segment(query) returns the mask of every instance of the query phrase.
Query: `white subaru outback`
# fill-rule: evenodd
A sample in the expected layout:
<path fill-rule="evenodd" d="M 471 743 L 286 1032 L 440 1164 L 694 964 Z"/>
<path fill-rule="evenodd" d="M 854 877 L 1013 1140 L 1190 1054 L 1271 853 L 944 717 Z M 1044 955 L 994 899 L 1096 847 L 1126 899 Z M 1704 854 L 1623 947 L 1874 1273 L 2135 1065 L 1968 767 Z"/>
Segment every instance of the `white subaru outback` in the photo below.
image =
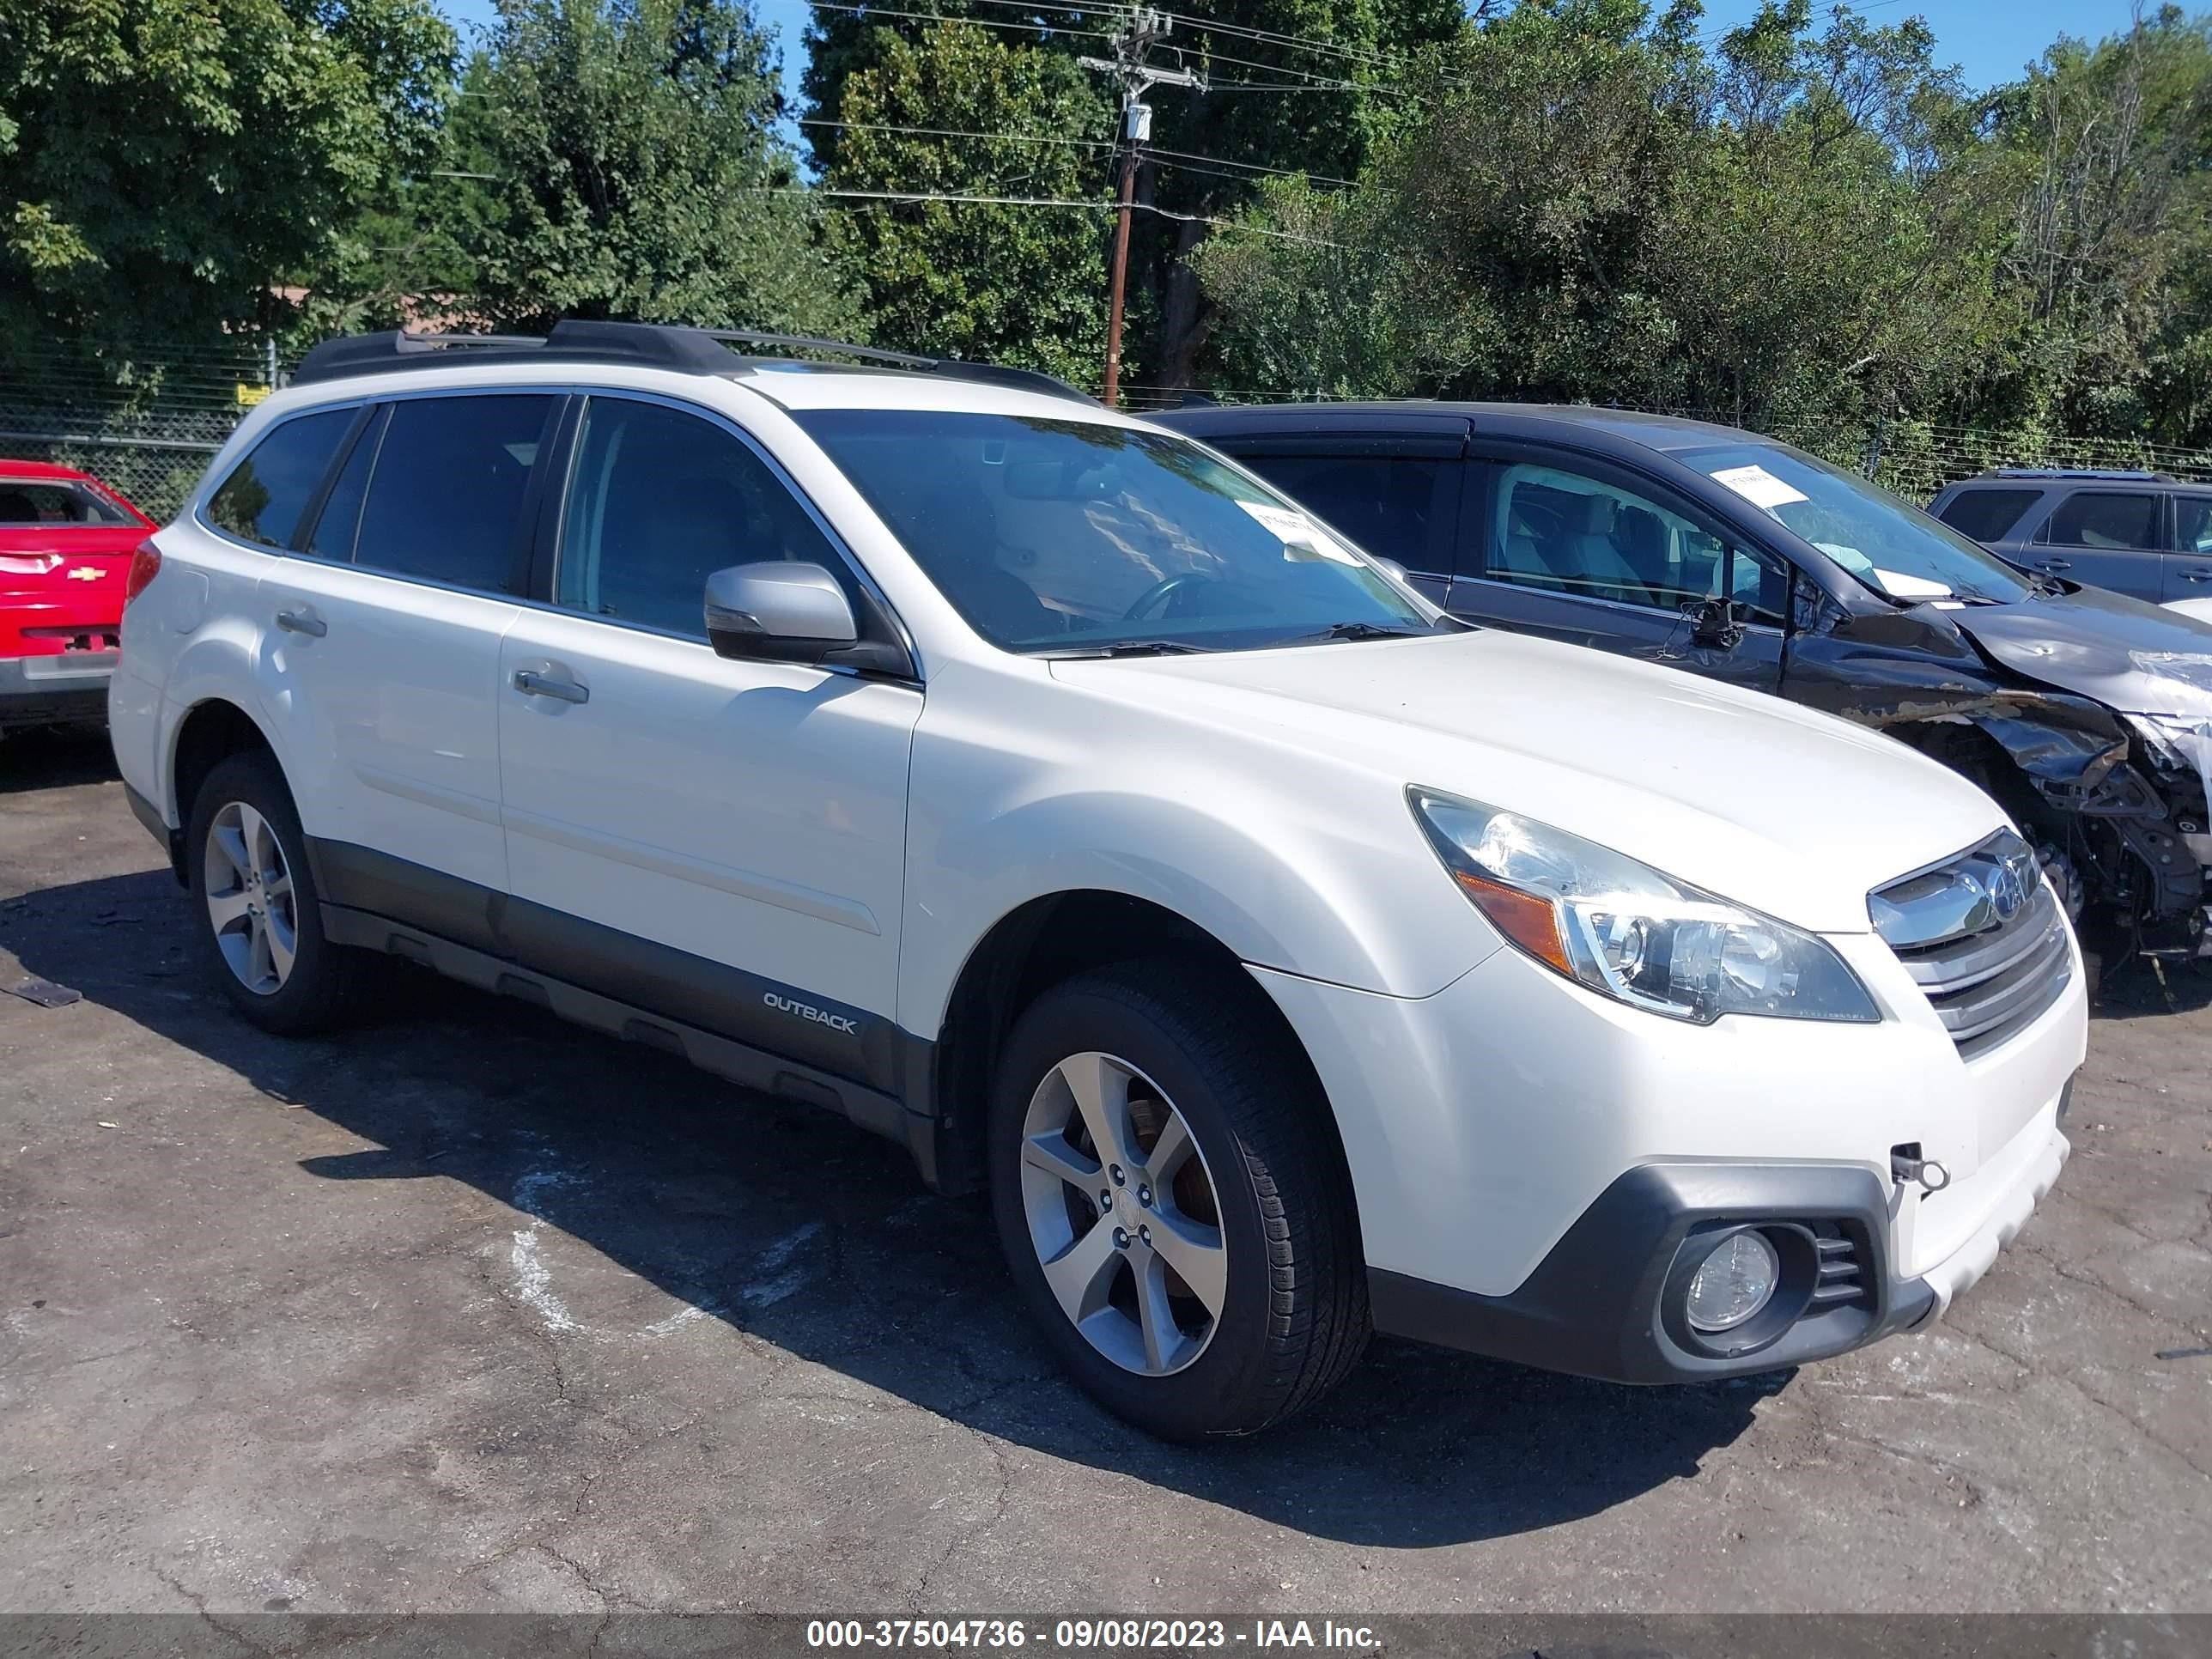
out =
<path fill-rule="evenodd" d="M 2059 1123 L 2087 1030 L 2077 946 L 2032 856 L 1991 801 L 1936 763 L 1841 720 L 1622 658 L 1455 623 L 1328 527 L 1215 453 L 1021 372 L 846 350 L 848 368 L 733 351 L 798 342 L 571 322 L 540 343 L 374 337 L 327 343 L 236 432 L 185 511 L 137 555 L 111 702 L 113 742 L 132 804 L 193 896 L 211 969 L 248 1019 L 289 1033 L 345 1018 L 393 955 L 847 1117 L 904 1144 L 939 1189 L 988 1192 L 1018 1292 L 1082 1385 L 1133 1422 L 1179 1438 L 1256 1431 L 1317 1400 L 1353 1364 L 1370 1328 L 1605 1379 L 1686 1381 L 1796 1364 L 1921 1324 L 1978 1277 L 2051 1184 L 2069 1150 Z"/>

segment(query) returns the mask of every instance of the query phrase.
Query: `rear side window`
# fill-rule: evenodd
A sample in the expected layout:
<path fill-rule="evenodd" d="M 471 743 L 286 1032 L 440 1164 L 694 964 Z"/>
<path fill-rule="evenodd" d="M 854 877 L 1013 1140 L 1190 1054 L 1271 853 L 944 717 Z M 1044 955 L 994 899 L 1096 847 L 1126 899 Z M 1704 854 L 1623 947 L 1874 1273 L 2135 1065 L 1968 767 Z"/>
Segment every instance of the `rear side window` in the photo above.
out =
<path fill-rule="evenodd" d="M 232 471 L 209 501 L 207 517 L 218 528 L 240 539 L 274 548 L 288 546 L 339 444 L 355 418 L 356 410 L 347 408 L 317 412 L 288 421 L 273 428 Z"/>
<path fill-rule="evenodd" d="M 1396 561 L 1422 574 L 1446 574 L 1431 538 L 1442 489 L 1458 463 L 1432 459 L 1269 455 L 1241 455 L 1236 458 L 1370 554 Z"/>
<path fill-rule="evenodd" d="M 502 592 L 511 586 L 522 504 L 558 400 L 550 396 L 499 394 L 402 400 L 393 404 L 375 457 L 359 520 L 354 561 L 363 567 L 466 588 Z"/>
<path fill-rule="evenodd" d="M 2083 491 L 2070 497 L 2054 511 L 2043 539 L 2052 544 L 2096 549 L 2154 549 L 2159 545 L 2158 522 L 2159 495 L 2149 493 Z"/>
<path fill-rule="evenodd" d="M 2212 553 L 2212 496 L 2194 496 L 2177 495 L 2174 499 L 2176 526 L 2174 546 L 2178 551 L 2197 554 Z"/>
<path fill-rule="evenodd" d="M 1984 543 L 1999 540 L 2018 523 L 2022 514 L 2039 499 L 2040 492 L 2035 489 L 1970 489 L 1960 491 L 1938 514 L 1942 520 L 1971 539 Z"/>

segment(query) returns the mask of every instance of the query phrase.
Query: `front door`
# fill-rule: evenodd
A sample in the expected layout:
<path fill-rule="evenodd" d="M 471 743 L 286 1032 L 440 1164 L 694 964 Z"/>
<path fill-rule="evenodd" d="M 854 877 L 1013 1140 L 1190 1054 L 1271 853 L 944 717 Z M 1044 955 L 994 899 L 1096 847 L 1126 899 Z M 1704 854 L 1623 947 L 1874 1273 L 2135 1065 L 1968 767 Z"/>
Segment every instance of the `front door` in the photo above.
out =
<path fill-rule="evenodd" d="M 817 562 L 850 580 L 852 568 L 811 509 L 752 443 L 717 416 L 642 398 L 595 394 L 584 408 L 560 517 L 551 609 L 524 609 L 505 635 L 498 697 L 503 813 L 512 894 L 503 927 L 517 956 L 555 976 L 879 1089 L 890 1083 L 910 738 L 923 703 L 918 689 L 813 666 L 723 659 L 706 642 L 702 594 L 708 574 L 730 565 L 777 559 Z"/>
<path fill-rule="evenodd" d="M 1474 619 L 1658 662 L 1759 690 L 1776 691 L 1780 681 L 1789 574 L 1777 560 L 1740 545 L 1672 495 L 1604 462 L 1565 452 L 1502 446 L 1473 464 L 1458 576 L 1451 586 L 1450 609 Z"/>

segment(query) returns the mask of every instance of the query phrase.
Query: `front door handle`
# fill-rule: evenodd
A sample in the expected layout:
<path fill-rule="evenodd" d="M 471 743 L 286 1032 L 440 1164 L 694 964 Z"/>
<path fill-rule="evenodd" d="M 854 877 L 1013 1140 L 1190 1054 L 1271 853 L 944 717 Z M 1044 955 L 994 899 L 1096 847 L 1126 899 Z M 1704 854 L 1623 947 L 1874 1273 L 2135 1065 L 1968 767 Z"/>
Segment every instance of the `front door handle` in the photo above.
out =
<path fill-rule="evenodd" d="M 2036 562 L 2036 568 L 2043 571 L 2054 574 L 2066 571 L 2071 568 L 2071 562 L 2062 559 L 2051 559 Z"/>
<path fill-rule="evenodd" d="M 513 681 L 515 689 L 527 695 L 548 696 L 574 704 L 584 704 L 589 701 L 588 688 L 574 682 L 552 678 L 535 671 L 524 669 L 514 672 Z"/>
<path fill-rule="evenodd" d="M 327 635 L 327 625 L 323 620 L 304 611 L 287 610 L 277 612 L 274 620 L 280 629 L 319 639 Z"/>
<path fill-rule="evenodd" d="M 2183 580 L 2194 583 L 2212 581 L 2212 568 L 2199 568 L 2185 570 L 2178 573 Z"/>

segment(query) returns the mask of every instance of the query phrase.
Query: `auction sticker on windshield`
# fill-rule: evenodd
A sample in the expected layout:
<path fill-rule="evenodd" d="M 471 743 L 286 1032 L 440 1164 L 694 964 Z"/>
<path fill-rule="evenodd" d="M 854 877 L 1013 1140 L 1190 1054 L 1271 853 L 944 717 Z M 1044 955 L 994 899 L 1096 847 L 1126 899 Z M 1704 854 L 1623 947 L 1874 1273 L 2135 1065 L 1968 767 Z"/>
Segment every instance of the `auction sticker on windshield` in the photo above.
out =
<path fill-rule="evenodd" d="M 1358 565 L 1358 560 L 1304 515 L 1296 511 L 1270 504 L 1241 500 L 1236 503 L 1285 544 L 1285 556 L 1294 558 L 1301 552 L 1310 552 L 1346 565 Z"/>
<path fill-rule="evenodd" d="M 1709 475 L 1717 482 L 1741 495 L 1759 507 L 1770 510 L 1787 504 L 1808 501 L 1809 496 L 1756 464 L 1722 469 Z"/>

